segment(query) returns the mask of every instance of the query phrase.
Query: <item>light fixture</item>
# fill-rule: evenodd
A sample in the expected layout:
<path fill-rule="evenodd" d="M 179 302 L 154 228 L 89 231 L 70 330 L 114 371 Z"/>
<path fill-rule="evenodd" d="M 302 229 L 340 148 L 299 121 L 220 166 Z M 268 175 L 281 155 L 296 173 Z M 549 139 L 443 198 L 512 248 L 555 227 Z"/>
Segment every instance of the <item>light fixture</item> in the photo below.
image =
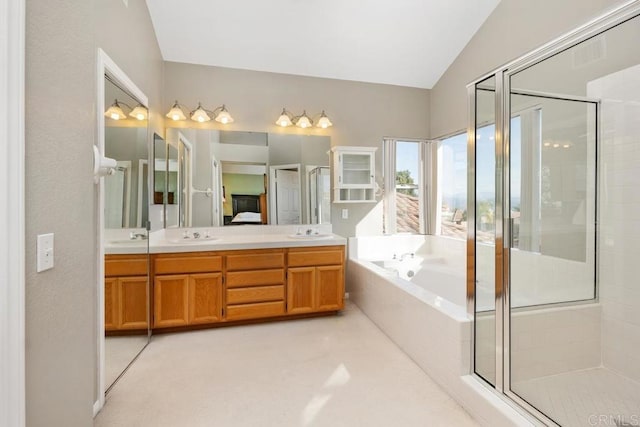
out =
<path fill-rule="evenodd" d="M 307 115 L 305 110 L 301 116 L 295 121 L 296 126 L 297 126 L 304 129 L 305 128 L 310 127 L 312 126 L 312 122 Z"/>
<path fill-rule="evenodd" d="M 306 110 L 303 110 L 303 113 L 299 115 L 295 115 L 283 108 L 281 114 L 278 118 L 275 123 L 282 127 L 287 127 L 295 124 L 298 127 L 305 129 L 313 126 L 314 120 L 307 115 Z M 324 110 L 318 115 L 319 119 L 315 122 L 317 127 L 325 129 L 332 126 L 332 123 L 327 116 Z"/>
<path fill-rule="evenodd" d="M 287 127 L 292 125 L 291 117 L 290 116 L 287 112 L 285 108 L 283 108 L 282 112 L 279 118 L 277 119 L 276 124 L 282 127 Z"/>
<path fill-rule="evenodd" d="M 176 100 L 174 104 L 170 110 L 166 115 L 166 117 L 171 119 L 175 121 L 182 120 L 186 120 L 186 115 L 185 117 L 184 113 L 177 100 Z"/>
<path fill-rule="evenodd" d="M 206 122 L 211 120 L 210 116 L 207 114 L 206 110 L 202 107 L 200 103 L 198 103 L 198 108 L 192 112 L 191 112 L 190 116 L 191 120 L 199 122 Z"/>
<path fill-rule="evenodd" d="M 316 125 L 316 126 L 320 128 L 325 129 L 332 126 L 332 123 L 326 115 L 324 109 L 321 114 L 321 116 Z"/>
<path fill-rule="evenodd" d="M 147 115 L 148 111 L 147 110 L 142 104 L 138 104 L 129 114 L 129 116 L 141 121 L 147 119 Z"/>
<path fill-rule="evenodd" d="M 233 117 L 231 116 L 226 108 L 224 104 L 220 107 L 216 108 L 216 110 L 214 110 L 214 114 L 219 108 L 220 110 L 216 117 L 215 116 L 215 121 L 219 122 L 223 124 L 233 123 L 234 121 Z"/>
<path fill-rule="evenodd" d="M 127 116 L 124 112 L 121 106 L 122 105 L 126 106 L 130 110 L 129 116 L 138 120 L 143 120 L 147 119 L 148 112 L 146 107 L 139 103 L 135 108 L 132 108 L 127 104 L 121 101 L 116 100 L 115 98 L 114 102 L 107 110 L 104 114 L 105 116 L 114 120 L 123 120 L 127 118 Z"/>
<path fill-rule="evenodd" d="M 196 110 L 190 111 L 189 116 L 190 119 L 197 122 L 202 123 L 210 121 L 213 115 L 214 120 L 220 123 L 225 124 L 233 123 L 235 121 L 224 105 L 218 107 L 212 111 L 204 108 L 199 101 Z M 176 100 L 169 112 L 165 116 L 175 121 L 179 121 L 186 120 L 187 117 L 184 113 L 182 105 Z"/>

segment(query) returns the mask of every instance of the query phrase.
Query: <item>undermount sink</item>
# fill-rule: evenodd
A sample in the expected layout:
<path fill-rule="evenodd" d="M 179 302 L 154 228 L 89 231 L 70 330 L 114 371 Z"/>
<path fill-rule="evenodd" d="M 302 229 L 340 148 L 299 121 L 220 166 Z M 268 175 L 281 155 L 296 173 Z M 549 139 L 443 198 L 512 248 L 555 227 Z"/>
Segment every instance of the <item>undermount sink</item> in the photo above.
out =
<path fill-rule="evenodd" d="M 333 235 L 332 234 L 322 233 L 318 233 L 316 234 L 293 234 L 288 236 L 289 238 L 306 240 L 306 239 L 310 240 L 321 239 L 328 239 L 333 237 Z"/>

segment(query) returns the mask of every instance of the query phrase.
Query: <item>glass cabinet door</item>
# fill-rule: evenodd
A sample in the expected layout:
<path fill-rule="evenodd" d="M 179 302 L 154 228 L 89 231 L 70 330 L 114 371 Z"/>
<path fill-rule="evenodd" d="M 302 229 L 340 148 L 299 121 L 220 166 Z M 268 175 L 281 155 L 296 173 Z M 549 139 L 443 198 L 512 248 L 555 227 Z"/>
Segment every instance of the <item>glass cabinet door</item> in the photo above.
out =
<path fill-rule="evenodd" d="M 355 185 L 356 186 L 369 186 L 373 185 L 373 160 L 372 153 L 343 153 L 341 156 L 341 167 L 342 171 L 341 176 L 340 185 L 345 186 Z"/>

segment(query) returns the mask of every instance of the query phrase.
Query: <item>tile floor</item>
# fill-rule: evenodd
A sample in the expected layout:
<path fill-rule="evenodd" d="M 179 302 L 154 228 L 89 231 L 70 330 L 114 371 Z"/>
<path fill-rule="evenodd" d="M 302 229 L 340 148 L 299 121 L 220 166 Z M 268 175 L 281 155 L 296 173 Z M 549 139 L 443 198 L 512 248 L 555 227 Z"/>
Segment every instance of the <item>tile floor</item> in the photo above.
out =
<path fill-rule="evenodd" d="M 154 427 L 169 426 L 261 426 L 367 426 L 430 426 L 477 426 L 475 421 L 377 328 L 355 305 L 348 303 L 343 313 L 337 316 L 215 329 L 177 334 L 157 335 L 108 395 L 105 406 L 95 419 L 95 427 L 118 426 Z"/>
<path fill-rule="evenodd" d="M 560 424 L 565 427 L 592 426 L 615 426 L 617 420 L 619 425 L 640 426 L 640 384 L 606 368 L 594 368 L 538 378 L 514 384 L 513 389 L 516 393 Z"/>

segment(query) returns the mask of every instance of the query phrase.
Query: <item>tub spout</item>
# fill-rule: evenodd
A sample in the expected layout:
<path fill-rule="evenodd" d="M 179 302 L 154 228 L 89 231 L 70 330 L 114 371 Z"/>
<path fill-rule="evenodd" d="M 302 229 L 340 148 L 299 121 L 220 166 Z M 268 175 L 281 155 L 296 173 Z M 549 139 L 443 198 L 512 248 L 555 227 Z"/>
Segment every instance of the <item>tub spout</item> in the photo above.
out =
<path fill-rule="evenodd" d="M 399 260 L 402 261 L 408 256 L 411 256 L 409 257 L 414 258 L 415 253 L 404 253 L 400 256 Z"/>

